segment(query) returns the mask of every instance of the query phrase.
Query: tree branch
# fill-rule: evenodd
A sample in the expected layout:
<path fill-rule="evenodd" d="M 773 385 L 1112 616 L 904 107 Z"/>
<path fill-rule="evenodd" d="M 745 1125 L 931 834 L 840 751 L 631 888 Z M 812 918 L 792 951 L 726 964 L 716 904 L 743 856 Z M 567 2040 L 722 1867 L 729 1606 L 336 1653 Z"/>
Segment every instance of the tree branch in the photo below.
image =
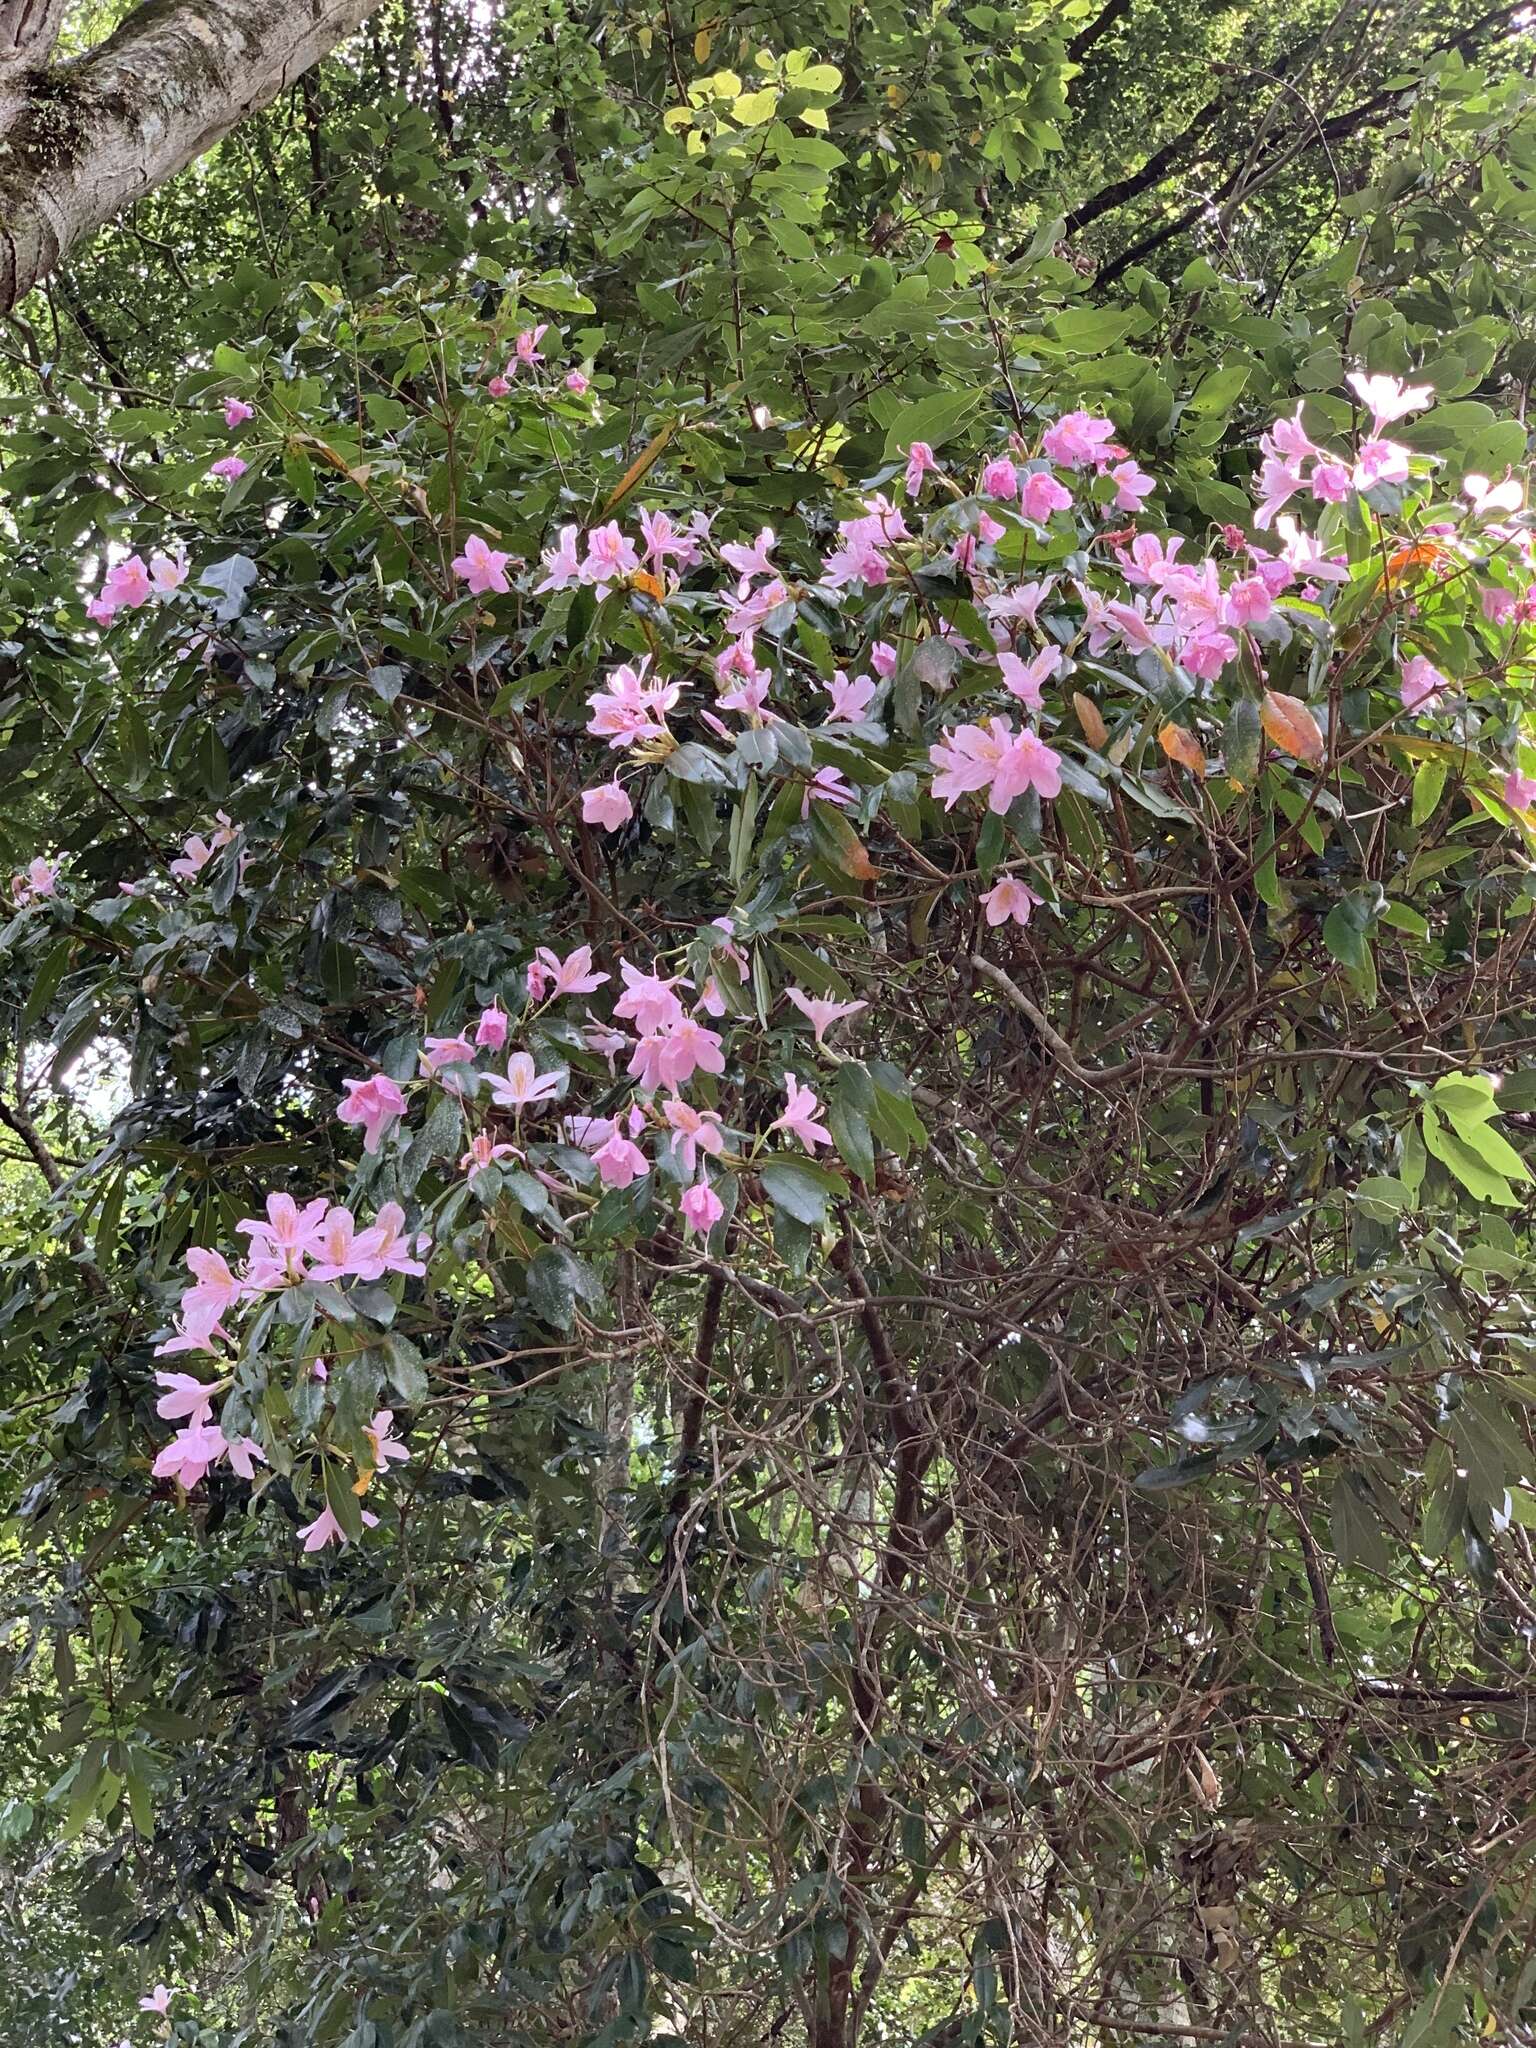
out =
<path fill-rule="evenodd" d="M 0 137 L 0 312 L 7 312 L 83 238 L 211 148 L 247 115 L 267 104 L 360 24 L 379 0 L 146 0 L 106 42 L 84 57 L 47 74 L 32 72 L 14 86 Z M 0 0 L 0 24 L 11 10 L 51 10 L 55 0 Z"/>

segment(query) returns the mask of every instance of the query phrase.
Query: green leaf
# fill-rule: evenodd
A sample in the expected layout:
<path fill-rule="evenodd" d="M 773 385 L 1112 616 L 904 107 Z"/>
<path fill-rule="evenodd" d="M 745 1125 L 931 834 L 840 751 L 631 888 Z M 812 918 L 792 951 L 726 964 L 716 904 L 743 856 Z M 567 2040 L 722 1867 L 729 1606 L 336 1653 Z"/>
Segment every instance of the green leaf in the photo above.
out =
<path fill-rule="evenodd" d="M 841 1176 L 810 1161 L 784 1158 L 767 1161 L 760 1169 L 761 1182 L 771 1201 L 796 1221 L 817 1228 L 826 1221 L 828 1199 L 848 1194 L 847 1184 Z"/>
<path fill-rule="evenodd" d="M 981 395 L 976 389 L 962 392 L 939 392 L 903 407 L 889 423 L 884 444 L 884 458 L 887 462 L 906 453 L 914 441 L 926 442 L 930 447 L 937 448 L 959 431 L 979 406 Z"/>

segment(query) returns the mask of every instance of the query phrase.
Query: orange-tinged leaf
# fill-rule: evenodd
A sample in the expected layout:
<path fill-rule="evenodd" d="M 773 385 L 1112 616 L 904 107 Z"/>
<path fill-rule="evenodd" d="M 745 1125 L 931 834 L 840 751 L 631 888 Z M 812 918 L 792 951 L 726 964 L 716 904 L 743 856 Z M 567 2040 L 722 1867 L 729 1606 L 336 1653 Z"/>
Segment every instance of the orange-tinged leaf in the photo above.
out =
<path fill-rule="evenodd" d="M 676 432 L 679 423 L 675 419 L 667 422 L 633 461 L 603 504 L 601 516 L 606 517 L 612 514 L 656 462 Z"/>
<path fill-rule="evenodd" d="M 1196 776 L 1203 778 L 1206 773 L 1206 760 L 1202 749 L 1194 736 L 1185 729 L 1169 722 L 1161 728 L 1158 737 L 1160 746 L 1167 757 L 1178 762 Z"/>
<path fill-rule="evenodd" d="M 662 585 L 656 577 L 644 569 L 634 571 L 629 578 L 631 588 L 644 593 L 659 603 L 663 602 L 665 594 Z"/>
<path fill-rule="evenodd" d="M 1381 579 L 1383 584 L 1390 584 L 1394 576 L 1430 568 L 1446 556 L 1447 550 L 1437 541 L 1431 539 L 1408 544 L 1394 553 L 1387 562 Z"/>
<path fill-rule="evenodd" d="M 1284 753 L 1315 766 L 1321 764 L 1324 754 L 1324 743 L 1322 733 L 1311 711 L 1297 698 L 1278 691 L 1265 691 L 1261 707 L 1261 718 L 1264 731 L 1272 743 Z"/>
<path fill-rule="evenodd" d="M 1096 705 L 1082 693 L 1074 692 L 1072 701 L 1077 718 L 1084 735 L 1095 748 L 1102 748 L 1108 737 L 1107 727 Z"/>

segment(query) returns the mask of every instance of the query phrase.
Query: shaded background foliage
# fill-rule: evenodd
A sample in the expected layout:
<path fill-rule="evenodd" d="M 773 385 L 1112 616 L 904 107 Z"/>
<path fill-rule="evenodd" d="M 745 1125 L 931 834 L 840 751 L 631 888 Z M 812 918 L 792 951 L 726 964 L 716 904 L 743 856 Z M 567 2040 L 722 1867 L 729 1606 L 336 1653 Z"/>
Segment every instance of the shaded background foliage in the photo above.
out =
<path fill-rule="evenodd" d="M 1129 772 L 1107 822 L 1086 799 L 1056 854 L 1174 906 L 1138 920 L 1102 891 L 1001 957 L 1091 1076 L 1123 1051 L 1130 1073 L 1073 1086 L 1027 1015 L 972 970 L 975 884 L 903 868 L 904 796 L 858 822 L 894 887 L 871 965 L 867 898 L 811 833 L 797 895 L 757 904 L 769 971 L 876 997 L 869 1066 L 839 1083 L 840 1144 L 862 1187 L 833 1237 L 837 1289 L 789 1228 L 710 1276 L 643 1211 L 596 1258 L 606 1295 L 522 1245 L 491 1298 L 461 1272 L 403 1304 L 391 1376 L 419 1452 L 389 1539 L 319 1563 L 295 1552 L 296 1494 L 215 1475 L 186 1510 L 152 1483 L 151 1357 L 187 1243 L 224 1244 L 269 1184 L 339 1192 L 352 1151 L 331 1116 L 342 1078 L 517 981 L 534 944 L 615 940 L 603 904 L 679 943 L 720 912 L 729 810 L 680 778 L 596 867 L 555 820 L 555 795 L 579 785 L 574 681 L 646 632 L 640 609 L 598 629 L 591 598 L 509 610 L 481 641 L 432 593 L 455 521 L 529 559 L 651 456 L 643 492 L 746 538 L 767 519 L 809 560 L 856 484 L 890 479 L 902 435 L 977 447 L 1078 403 L 1104 410 L 1162 478 L 1176 530 L 1249 519 L 1254 432 L 1305 392 L 1328 408 L 1353 363 L 1423 375 L 1441 401 L 1412 439 L 1460 473 L 1524 460 L 1536 139 L 1518 10 L 1148 8 L 384 9 L 351 46 L 78 257 L 8 323 L 0 695 L 7 859 L 61 849 L 75 903 L 13 923 L 4 939 L 5 1799 L 5 2037 L 114 2040 L 157 1975 L 189 1984 L 182 2039 L 403 2048 L 438 2042 L 1135 2040 L 1522 2040 L 1530 2026 L 1528 1212 L 1413 1156 L 1419 1086 L 1455 1065 L 1506 1069 L 1505 1128 L 1529 1114 L 1530 908 L 1522 847 L 1476 799 L 1469 764 L 1391 758 L 1331 788 L 1259 893 L 1266 820 L 1307 808 L 1276 771 L 1250 809 L 1181 808 L 1163 770 Z M 107 555 L 179 536 L 220 582 L 209 648 L 169 608 L 105 651 L 80 610 Z M 602 403 L 461 407 L 530 316 L 553 321 Z M 114 897 L 224 806 L 243 833 L 168 939 Z M 905 1562 L 893 1494 L 904 1456 L 887 1369 L 921 1388 L 926 1515 L 952 1516 L 920 1570 Z M 1252 978 L 1264 1000 L 1221 1024 L 1204 1078 L 1163 1083 L 1145 1062 L 1181 1042 L 1180 992 Z M 765 77 L 826 118 L 740 160 L 708 140 Z M 263 397 L 252 471 L 219 497 L 202 483 L 226 390 Z M 412 1154 L 410 1194 L 453 1200 L 456 1121 Z M 1237 1072 L 1275 1014 L 1299 1059 Z M 1447 663 L 1481 665 L 1468 629 L 1446 620 Z M 1503 702 L 1482 708 L 1490 752 L 1516 740 Z"/>

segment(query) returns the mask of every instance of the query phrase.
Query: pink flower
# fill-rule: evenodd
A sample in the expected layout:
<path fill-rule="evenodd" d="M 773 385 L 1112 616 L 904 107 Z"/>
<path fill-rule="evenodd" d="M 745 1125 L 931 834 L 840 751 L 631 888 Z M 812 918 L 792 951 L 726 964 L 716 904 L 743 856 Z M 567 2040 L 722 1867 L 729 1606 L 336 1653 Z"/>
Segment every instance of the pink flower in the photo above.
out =
<path fill-rule="evenodd" d="M 898 663 L 898 654 L 896 648 L 889 643 L 882 641 L 877 641 L 872 644 L 870 652 L 870 663 L 877 676 L 887 679 L 894 674 Z"/>
<path fill-rule="evenodd" d="M 11 894 L 18 907 L 25 908 L 33 902 L 52 897 L 56 894 L 59 871 L 59 865 L 40 856 L 33 858 L 24 874 L 14 876 L 11 883 Z"/>
<path fill-rule="evenodd" d="M 1002 718 L 992 717 L 985 725 L 965 724 L 949 730 L 942 741 L 930 749 L 930 759 L 940 772 L 933 779 L 933 794 L 950 810 L 961 795 L 989 789 L 989 809 L 1002 816 L 1025 790 L 1035 788 L 1042 797 L 1052 798 L 1060 792 L 1059 756 L 1031 731 L 1017 732 Z"/>
<path fill-rule="evenodd" d="M 247 1292 L 243 1283 L 235 1277 L 222 1254 L 214 1250 L 193 1246 L 186 1253 L 185 1262 L 194 1276 L 195 1286 L 181 1299 L 184 1308 L 192 1296 L 215 1304 L 221 1312 L 237 1304 Z"/>
<path fill-rule="evenodd" d="M 498 1106 L 521 1110 L 557 1094 L 566 1080 L 564 1069 L 558 1069 L 541 1075 L 537 1073 L 533 1056 L 524 1050 L 509 1055 L 506 1075 L 488 1074 L 487 1087 Z"/>
<path fill-rule="evenodd" d="M 592 692 L 587 701 L 592 714 L 585 729 L 594 736 L 607 738 L 611 749 L 625 748 L 666 734 L 665 716 L 678 700 L 681 686 L 677 683 L 650 683 L 645 680 L 646 661 L 638 667 L 623 663 L 608 676 L 606 688 Z"/>
<path fill-rule="evenodd" d="M 679 1205 L 687 1230 L 706 1237 L 724 1214 L 724 1206 L 705 1179 L 700 1179 L 682 1194 Z"/>
<path fill-rule="evenodd" d="M 1239 627 L 1262 621 L 1270 616 L 1273 610 L 1273 600 L 1268 584 L 1262 576 L 1254 576 L 1234 579 L 1226 591 L 1223 615 L 1226 622 Z"/>
<path fill-rule="evenodd" d="M 112 566 L 105 576 L 100 597 L 101 604 L 108 609 L 108 616 L 119 608 L 136 609 L 147 603 L 153 594 L 153 584 L 150 573 L 141 557 L 135 554 Z"/>
<path fill-rule="evenodd" d="M 406 1100 L 400 1088 L 385 1075 L 376 1075 L 365 1079 L 348 1079 L 343 1084 L 347 1091 L 347 1099 L 337 1110 L 337 1119 L 348 1125 L 360 1125 L 364 1131 L 364 1151 L 370 1155 L 377 1154 L 384 1136 L 393 1123 L 406 1114 Z"/>
<path fill-rule="evenodd" d="M 317 1197 L 300 1210 L 290 1195 L 271 1193 L 266 1202 L 267 1222 L 247 1218 L 236 1223 L 236 1230 L 250 1238 L 253 1258 L 259 1257 L 290 1277 L 297 1277 L 301 1261 L 318 1249 L 320 1233 L 330 1206 L 325 1197 Z"/>
<path fill-rule="evenodd" d="M 170 1478 L 189 1491 L 201 1481 L 211 1467 L 226 1455 L 228 1446 L 219 1428 L 205 1416 L 179 1430 L 161 1450 L 150 1468 L 154 1478 Z"/>
<path fill-rule="evenodd" d="M 938 467 L 931 446 L 924 441 L 913 441 L 909 447 L 904 479 L 904 486 L 907 497 L 915 499 L 919 495 L 925 475 L 937 471 Z"/>
<path fill-rule="evenodd" d="M 1303 479 L 1298 465 L 1268 455 L 1263 461 L 1255 489 L 1260 500 L 1254 519 L 1255 527 L 1261 531 L 1268 529 L 1281 509 L 1302 487 Z"/>
<path fill-rule="evenodd" d="M 611 521 L 588 534 L 586 555 L 580 570 L 581 580 L 597 589 L 599 596 L 604 596 L 613 584 L 624 581 L 639 569 L 640 562 L 633 544 L 624 534 L 616 521 Z"/>
<path fill-rule="evenodd" d="M 584 395 L 589 388 L 590 379 L 579 369 L 572 369 L 566 375 L 564 381 L 566 389 L 576 396 Z"/>
<path fill-rule="evenodd" d="M 232 1440 L 226 1440 L 226 1449 L 229 1462 L 236 1475 L 250 1482 L 255 1476 L 254 1467 L 256 1463 L 267 1464 L 269 1460 L 258 1441 L 254 1437 L 247 1436 Z"/>
<path fill-rule="evenodd" d="M 605 971 L 594 972 L 592 966 L 592 949 L 588 944 L 576 948 L 562 960 L 550 948 L 538 948 L 535 957 L 552 979 L 548 985 L 554 998 L 590 993 L 612 979 Z"/>
<path fill-rule="evenodd" d="M 671 518 L 665 511 L 642 508 L 638 514 L 644 544 L 644 560 L 660 574 L 665 572 L 667 563 L 673 559 L 683 562 L 691 552 L 690 538 L 675 527 Z"/>
<path fill-rule="evenodd" d="M 1002 501 L 1011 501 L 1019 496 L 1019 477 L 1014 463 L 1006 457 L 999 457 L 987 462 L 982 473 L 980 487 L 983 494 Z"/>
<path fill-rule="evenodd" d="M 769 1127 L 770 1131 L 784 1130 L 794 1136 L 812 1153 L 818 1145 L 831 1143 L 831 1134 L 827 1128 L 815 1120 L 820 1101 L 812 1090 L 801 1088 L 795 1074 L 785 1071 L 786 1109 Z"/>
<path fill-rule="evenodd" d="M 685 1014 L 666 1030 L 659 1057 L 658 1070 L 662 1081 L 672 1088 L 684 1087 L 697 1071 L 718 1076 L 723 1074 L 725 1066 L 721 1035 Z M 630 1070 L 635 1071 L 633 1055 Z"/>
<path fill-rule="evenodd" d="M 209 465 L 208 474 L 222 480 L 233 481 L 245 473 L 248 466 L 245 461 L 237 456 L 231 455 L 216 461 Z"/>
<path fill-rule="evenodd" d="M 490 395 L 497 398 L 505 397 L 510 391 L 512 387 L 506 376 L 498 372 L 490 377 L 487 381 L 487 390 Z"/>
<path fill-rule="evenodd" d="M 1028 923 L 1032 909 L 1041 899 L 1026 885 L 1012 876 L 1005 876 L 981 898 L 987 924 L 995 928 L 1011 920 L 1022 926 Z"/>
<path fill-rule="evenodd" d="M 189 561 L 184 547 L 179 546 L 174 556 L 158 550 L 150 558 L 149 571 L 155 594 L 160 597 L 169 596 L 184 583 L 189 572 Z"/>
<path fill-rule="evenodd" d="M 1203 680 L 1214 680 L 1239 652 L 1238 643 L 1228 634 L 1220 630 L 1212 623 L 1199 627 L 1178 650 L 1178 660 L 1188 673 Z"/>
<path fill-rule="evenodd" d="M 300 1528 L 297 1533 L 306 1553 L 315 1553 L 333 1542 L 343 1549 L 347 1546 L 348 1539 L 328 1505 L 313 1522 Z M 361 1520 L 365 1528 L 378 1527 L 378 1517 L 367 1510 L 361 1510 Z"/>
<path fill-rule="evenodd" d="M 811 802 L 824 802 L 847 807 L 856 801 L 857 793 L 847 782 L 841 771 L 832 766 L 817 769 L 806 785 L 802 798 L 801 813 L 802 820 L 807 819 Z"/>
<path fill-rule="evenodd" d="M 1057 674 L 1061 666 L 1062 656 L 1059 648 L 1052 643 L 1041 649 L 1026 663 L 1011 652 L 1000 652 L 997 658 L 1002 674 L 1005 688 L 1031 711 L 1039 712 L 1042 705 L 1042 685 Z"/>
<path fill-rule="evenodd" d="M 1398 378 L 1388 375 L 1369 375 L 1354 371 L 1345 381 L 1372 413 L 1374 434 L 1379 435 L 1384 426 L 1432 403 L 1435 396 L 1431 386 L 1408 387 Z"/>
<path fill-rule="evenodd" d="M 763 526 L 751 546 L 735 543 L 725 543 L 720 548 L 721 559 L 738 574 L 740 591 L 744 592 L 756 576 L 772 577 L 775 573 L 770 557 L 776 538 L 773 528 Z"/>
<path fill-rule="evenodd" d="M 1054 463 L 1073 469 L 1091 465 L 1098 467 L 1101 461 L 1101 452 L 1113 436 L 1114 428 L 1111 421 L 1078 410 L 1063 416 L 1045 433 L 1042 444 L 1045 455 Z"/>
<path fill-rule="evenodd" d="M 1400 483 L 1408 480 L 1410 473 L 1409 452 L 1399 444 L 1382 439 L 1368 438 L 1360 443 L 1352 478 L 1355 490 L 1365 491 L 1380 483 Z"/>
<path fill-rule="evenodd" d="M 1486 476 L 1472 472 L 1463 478 L 1462 491 L 1471 503 L 1475 514 L 1481 519 L 1500 512 L 1515 514 L 1524 507 L 1524 489 L 1516 479 L 1509 477 L 1494 486 Z"/>
<path fill-rule="evenodd" d="M 534 594 L 542 594 L 548 591 L 565 589 L 581 578 L 581 560 L 579 546 L 579 527 L 573 523 L 561 527 L 556 548 L 543 552 L 541 560 L 546 572 L 544 580 L 535 586 Z"/>
<path fill-rule="evenodd" d="M 515 1146 L 506 1142 L 493 1142 L 490 1133 L 483 1131 L 476 1134 L 459 1162 L 461 1170 L 470 1173 L 486 1168 L 499 1159 L 510 1156 L 521 1156 Z"/>
<path fill-rule="evenodd" d="M 201 1381 L 189 1374 L 157 1371 L 154 1376 L 157 1383 L 166 1390 L 156 1401 L 156 1414 L 166 1420 L 188 1419 L 194 1424 L 206 1423 L 211 1417 L 213 1397 L 219 1387 Z"/>
<path fill-rule="evenodd" d="M 1501 626 L 1510 622 L 1520 608 L 1520 602 L 1515 593 L 1498 586 L 1484 586 L 1480 593 L 1480 604 L 1483 615 L 1490 623 Z"/>
<path fill-rule="evenodd" d="M 1536 777 L 1528 777 L 1516 770 L 1512 770 L 1506 775 L 1503 786 L 1503 794 L 1506 804 L 1515 811 L 1526 811 L 1536 799 Z"/>
<path fill-rule="evenodd" d="M 582 790 L 582 819 L 589 825 L 602 825 L 603 831 L 617 831 L 621 825 L 627 825 L 635 813 L 635 807 L 615 775 L 613 782 L 599 782 L 597 787 Z"/>
<path fill-rule="evenodd" d="M 681 1019 L 683 1012 L 681 1001 L 673 992 L 678 986 L 691 987 L 685 976 L 680 975 L 665 979 L 642 971 L 621 960 L 620 971 L 625 987 L 615 1006 L 615 1018 L 632 1022 L 637 1033 L 648 1034 L 669 1027 Z"/>
<path fill-rule="evenodd" d="M 254 408 L 240 398 L 231 396 L 225 401 L 223 415 L 226 426 L 232 430 L 254 417 Z"/>
<path fill-rule="evenodd" d="M 1439 693 L 1449 687 L 1449 679 L 1425 656 L 1418 654 L 1401 665 L 1400 696 L 1404 709 L 1410 712 L 1419 711 Z"/>
<path fill-rule="evenodd" d="M 877 691 L 877 684 L 868 675 L 860 675 L 851 680 L 842 669 L 835 670 L 832 684 L 818 683 L 817 688 L 824 692 L 831 700 L 826 722 L 858 723 L 862 720 Z"/>
<path fill-rule="evenodd" d="M 357 1235 L 353 1243 L 351 1258 L 353 1270 L 360 1279 L 375 1280 L 388 1271 L 416 1277 L 426 1272 L 420 1255 L 429 1248 L 431 1240 L 427 1232 L 418 1233 L 413 1240 L 402 1233 L 404 1210 L 397 1202 L 388 1202 L 380 1206 L 373 1226 Z"/>
<path fill-rule="evenodd" d="M 1117 486 L 1113 502 L 1117 509 L 1130 512 L 1139 512 L 1145 499 L 1155 488 L 1155 480 L 1134 461 L 1128 459 L 1114 465 L 1108 472 L 1109 478 Z"/>
<path fill-rule="evenodd" d="M 419 1059 L 420 1068 L 426 1078 L 436 1078 L 444 1068 L 459 1065 L 472 1065 L 475 1058 L 475 1047 L 465 1035 L 448 1036 L 426 1036 Z M 458 1092 L 457 1083 L 453 1092 Z"/>
<path fill-rule="evenodd" d="M 355 1218 L 349 1209 L 337 1205 L 329 1208 L 320 1230 L 315 1248 L 315 1261 L 310 1270 L 310 1278 L 321 1283 L 358 1275 L 359 1259 Z"/>
<path fill-rule="evenodd" d="M 614 1128 L 604 1142 L 590 1155 L 605 1186 L 623 1189 L 650 1172 L 650 1165 L 643 1152 L 627 1138 Z"/>
<path fill-rule="evenodd" d="M 786 998 L 813 1023 L 815 1042 L 819 1045 L 825 1044 L 825 1032 L 835 1023 L 846 1017 L 865 1010 L 869 1005 L 863 1000 L 844 1002 L 811 996 L 797 986 L 790 986 L 785 989 Z"/>
<path fill-rule="evenodd" d="M 1023 474 L 1020 490 L 1020 508 L 1025 518 L 1037 524 L 1046 524 L 1056 511 L 1071 508 L 1072 495 L 1048 469 L 1036 469 Z"/>
<path fill-rule="evenodd" d="M 452 566 L 455 575 L 464 581 L 469 591 L 474 594 L 505 593 L 508 589 L 506 570 L 509 554 L 491 548 L 482 537 L 472 534 L 466 540 L 463 553 L 453 559 Z"/>
<path fill-rule="evenodd" d="M 717 1112 L 696 1109 L 680 1097 L 672 1096 L 662 1106 L 663 1115 L 674 1134 L 672 1148 L 684 1171 L 691 1174 L 696 1170 L 699 1152 L 718 1158 L 725 1142 L 720 1128 L 721 1120 Z"/>
<path fill-rule="evenodd" d="M 509 1021 L 506 1014 L 497 1003 L 482 1011 L 476 1027 L 475 1042 L 477 1046 L 498 1052 L 507 1040 Z"/>
<path fill-rule="evenodd" d="M 538 348 L 538 344 L 548 329 L 546 322 L 517 334 L 514 343 L 514 357 L 509 361 L 508 370 L 514 375 L 519 368 L 533 368 L 546 360 Z"/>
<path fill-rule="evenodd" d="M 1344 464 L 1330 460 L 1323 460 L 1315 464 L 1310 477 L 1310 488 L 1315 499 L 1328 503 L 1341 503 L 1349 496 L 1352 486 L 1352 472 Z"/>
<path fill-rule="evenodd" d="M 390 1464 L 408 1462 L 410 1454 L 404 1443 L 392 1434 L 394 1416 L 391 1410 L 385 1409 L 376 1412 L 364 1432 L 373 1450 L 375 1471 L 386 1473 Z"/>
<path fill-rule="evenodd" d="M 170 1988 L 157 1983 L 151 1994 L 139 2000 L 139 2010 L 164 2015 L 168 2013 L 171 2000 L 174 1994 Z"/>

